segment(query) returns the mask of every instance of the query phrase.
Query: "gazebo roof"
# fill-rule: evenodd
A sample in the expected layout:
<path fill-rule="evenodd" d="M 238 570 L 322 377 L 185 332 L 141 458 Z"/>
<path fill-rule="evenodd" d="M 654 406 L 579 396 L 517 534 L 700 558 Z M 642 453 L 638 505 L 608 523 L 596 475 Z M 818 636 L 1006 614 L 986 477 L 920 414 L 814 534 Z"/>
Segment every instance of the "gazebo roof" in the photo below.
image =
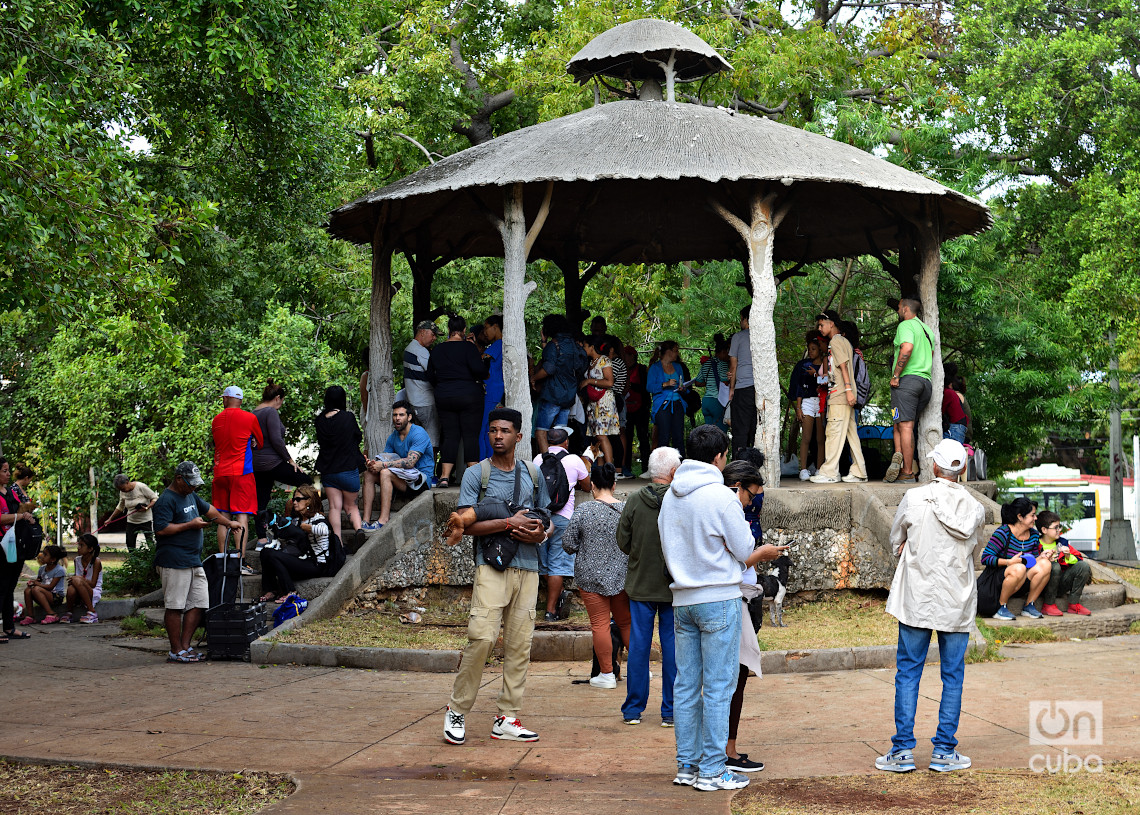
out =
<path fill-rule="evenodd" d="M 486 214 L 502 215 L 502 187 L 523 183 L 528 218 L 534 217 L 548 182 L 555 182 L 549 216 L 531 252 L 531 259 L 568 257 L 605 263 L 668 262 L 745 258 L 748 254 L 740 236 L 712 209 L 711 198 L 746 216 L 748 195 L 758 182 L 790 188 L 792 208 L 775 236 L 775 260 L 812 261 L 896 248 L 901 218 L 917 216 L 924 199 L 935 201 L 943 239 L 980 232 L 993 224 L 988 209 L 979 201 L 847 144 L 763 118 L 698 105 L 652 101 L 625 101 L 606 104 L 513 132 L 455 154 L 333 211 L 328 228 L 333 236 L 361 244 L 371 242 L 384 201 L 389 203 L 385 229 L 400 239 L 402 250 L 446 259 L 503 255 L 502 237 Z"/>
<path fill-rule="evenodd" d="M 623 80 L 664 79 L 662 63 L 668 62 L 671 54 L 675 57 L 674 69 L 678 81 L 693 81 L 731 68 L 728 62 L 701 38 L 675 23 L 654 19 L 639 19 L 615 26 L 594 38 L 568 62 L 567 71 L 580 83 L 584 84 L 592 77 L 599 74 Z"/>

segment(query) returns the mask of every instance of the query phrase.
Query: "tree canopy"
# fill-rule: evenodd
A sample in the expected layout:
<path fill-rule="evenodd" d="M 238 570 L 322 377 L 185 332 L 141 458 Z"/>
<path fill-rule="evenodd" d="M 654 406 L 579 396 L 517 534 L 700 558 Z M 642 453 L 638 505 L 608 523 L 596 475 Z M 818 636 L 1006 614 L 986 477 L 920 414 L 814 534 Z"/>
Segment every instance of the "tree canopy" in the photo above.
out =
<path fill-rule="evenodd" d="M 366 251 L 330 240 L 322 229 L 328 210 L 450 154 L 537 122 L 630 96 L 634 89 L 614 83 L 578 85 L 565 73 L 566 61 L 596 35 L 617 23 L 648 16 L 677 21 L 706 40 L 732 64 L 734 71 L 678 88 L 679 99 L 773 119 L 844 141 L 988 201 L 996 217 L 993 231 L 943 245 L 941 324 L 946 359 L 960 363 L 977 420 L 976 439 L 998 466 L 1044 456 L 1096 470 L 1105 440 L 1105 370 L 1111 352 L 1120 358 L 1126 405 L 1136 406 L 1140 327 L 1140 10 L 1126 0 L 893 2 L 604 0 L 597 3 L 489 0 L 267 0 L 221 5 L 193 0 L 11 0 L 0 6 L 0 235 L 3 449 L 61 479 L 70 504 L 86 503 L 87 467 L 96 467 L 103 491 L 120 468 L 158 482 L 182 456 L 209 462 L 208 423 L 224 384 L 236 383 L 255 395 L 270 375 L 288 386 L 286 428 L 300 442 L 325 385 L 337 381 L 352 393 L 368 337 L 370 266 Z M 532 338 L 544 312 L 601 313 L 622 339 L 645 350 L 663 338 L 707 349 L 715 332 L 730 334 L 748 294 L 737 263 L 577 267 L 540 262 L 528 270 L 540 286 L 526 308 Z M 781 268 L 777 316 L 779 362 L 791 370 L 815 311 L 837 306 L 860 326 L 880 402 L 885 395 L 895 317 L 887 302 L 905 284 L 896 255 Z M 455 261 L 400 256 L 394 265 L 393 346 L 398 356 L 415 320 L 457 311 L 475 322 L 502 308 L 502 259 Z M 1126 433 L 1137 432 L 1134 412 L 1126 415 Z"/>

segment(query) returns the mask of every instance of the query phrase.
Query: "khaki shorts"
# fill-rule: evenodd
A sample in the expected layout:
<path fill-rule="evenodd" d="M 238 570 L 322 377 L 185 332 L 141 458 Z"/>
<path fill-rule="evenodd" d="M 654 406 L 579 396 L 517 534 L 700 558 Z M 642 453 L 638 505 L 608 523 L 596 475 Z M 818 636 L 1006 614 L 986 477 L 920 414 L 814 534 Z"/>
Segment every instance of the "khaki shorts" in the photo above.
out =
<path fill-rule="evenodd" d="M 204 568 L 177 568 L 157 567 L 164 592 L 164 609 L 182 611 L 197 608 L 205 609 L 209 608 L 208 585 Z"/>

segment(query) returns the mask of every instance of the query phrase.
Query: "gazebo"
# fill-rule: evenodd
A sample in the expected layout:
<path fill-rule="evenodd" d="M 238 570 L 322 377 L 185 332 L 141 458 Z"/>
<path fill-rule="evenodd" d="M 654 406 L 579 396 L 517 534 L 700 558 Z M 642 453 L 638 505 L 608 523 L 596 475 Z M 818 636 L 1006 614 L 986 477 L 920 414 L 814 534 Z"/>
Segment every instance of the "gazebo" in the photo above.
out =
<path fill-rule="evenodd" d="M 758 416 L 756 445 L 767 453 L 769 483 L 778 484 L 780 379 L 777 369 L 773 314 L 776 296 L 775 261 L 807 262 L 896 250 L 916 282 L 912 292 L 924 303 L 924 321 L 933 331 L 935 360 L 940 361 L 937 297 L 941 241 L 982 231 L 992 223 L 987 208 L 978 201 L 851 146 L 769 120 L 722 109 L 671 101 L 674 84 L 730 67 L 709 45 L 679 26 L 658 20 L 637 20 L 604 32 L 570 61 L 569 71 L 582 82 L 609 76 L 640 85 L 640 99 L 608 103 L 510 133 L 451 156 L 333 211 L 328 228 L 334 237 L 372 246 L 371 358 L 370 446 L 381 447 L 392 397 L 390 314 L 392 252 L 397 249 L 433 259 L 504 256 L 504 372 L 507 403 L 525 416 L 524 439 L 530 439 L 530 404 L 523 305 L 536 284 L 525 280 L 527 260 L 544 257 L 558 263 L 660 263 L 738 259 L 745 265 L 753 294 L 750 321 Z M 920 422 L 919 451 L 923 455 L 941 436 L 940 400 L 934 398 Z M 934 365 L 934 393 L 941 393 L 941 365 Z"/>

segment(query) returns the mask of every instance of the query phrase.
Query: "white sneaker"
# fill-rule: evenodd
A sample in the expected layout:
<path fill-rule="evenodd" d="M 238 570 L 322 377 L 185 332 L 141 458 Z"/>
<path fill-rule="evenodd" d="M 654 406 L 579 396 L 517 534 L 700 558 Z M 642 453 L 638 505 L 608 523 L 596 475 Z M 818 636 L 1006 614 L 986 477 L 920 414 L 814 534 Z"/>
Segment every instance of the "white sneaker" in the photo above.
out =
<path fill-rule="evenodd" d="M 499 740 L 510 740 L 528 742 L 532 742 L 540 740 L 538 734 L 523 727 L 519 719 L 500 716 L 495 719 L 491 733 L 491 738 Z"/>
<path fill-rule="evenodd" d="M 750 780 L 747 776 L 735 773 L 726 768 L 720 776 L 712 778 L 699 777 L 694 784 L 694 788 L 700 791 L 738 790 L 748 786 Z"/>
<path fill-rule="evenodd" d="M 812 483 L 839 483 L 840 479 L 837 477 L 831 477 L 820 474 L 810 476 L 809 481 Z"/>
<path fill-rule="evenodd" d="M 617 686 L 616 676 L 612 673 L 600 673 L 589 680 L 590 687 L 605 689 L 615 689 Z"/>
<path fill-rule="evenodd" d="M 860 477 L 853 475 L 849 474 L 842 477 L 842 482 L 849 483 L 863 483 L 869 480 L 865 477 Z"/>
<path fill-rule="evenodd" d="M 801 469 L 799 473 L 799 479 L 802 481 L 808 481 L 812 474 L 808 469 Z"/>
<path fill-rule="evenodd" d="M 457 745 L 462 745 L 465 741 L 465 715 L 456 713 L 448 706 L 445 711 L 444 737 L 446 742 Z"/>

